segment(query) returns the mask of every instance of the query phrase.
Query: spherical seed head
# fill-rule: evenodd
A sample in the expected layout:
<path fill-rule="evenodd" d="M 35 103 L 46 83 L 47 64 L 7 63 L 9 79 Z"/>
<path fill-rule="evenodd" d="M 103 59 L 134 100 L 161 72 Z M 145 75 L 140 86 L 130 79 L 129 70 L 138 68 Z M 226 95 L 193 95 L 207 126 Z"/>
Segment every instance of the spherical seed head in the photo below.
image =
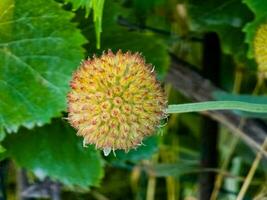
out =
<path fill-rule="evenodd" d="M 262 25 L 261 25 L 256 32 L 256 33 L 255 37 L 254 42 L 255 58 L 258 64 L 258 67 L 261 72 L 267 72 L 267 23 Z"/>
<path fill-rule="evenodd" d="M 107 53 L 103 53 L 101 57 L 85 60 L 74 74 L 70 86 L 72 88 L 68 95 L 68 119 L 72 126 L 78 130 L 77 134 L 84 137 L 84 144 L 95 144 L 97 148 L 104 150 L 104 152 L 109 152 L 111 148 L 112 150 L 122 149 L 128 151 L 129 149 L 134 148 L 141 144 L 144 137 L 153 134 L 161 119 L 167 116 L 165 112 L 167 103 L 166 97 L 156 78 L 154 71 L 150 64 L 146 64 L 144 59 L 137 53 L 133 54 L 129 52 L 123 53 L 119 50 L 115 55 L 110 49 Z"/>

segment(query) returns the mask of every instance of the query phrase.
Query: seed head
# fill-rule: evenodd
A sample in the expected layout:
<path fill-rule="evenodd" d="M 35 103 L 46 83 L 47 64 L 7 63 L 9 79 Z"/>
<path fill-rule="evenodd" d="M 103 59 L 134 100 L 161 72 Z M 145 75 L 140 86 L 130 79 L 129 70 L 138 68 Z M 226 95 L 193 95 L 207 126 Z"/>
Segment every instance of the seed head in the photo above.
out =
<path fill-rule="evenodd" d="M 107 156 L 111 150 L 122 149 L 126 151 L 141 144 L 144 137 L 153 134 L 161 119 L 167 116 L 165 112 L 167 103 L 165 94 L 156 79 L 154 71 L 150 64 L 146 64 L 141 55 L 137 53 L 133 54 L 129 52 L 123 53 L 119 50 L 115 55 L 110 49 L 107 53 L 103 53 L 101 57 L 85 60 L 74 74 L 70 86 L 72 88 L 68 95 L 68 119 L 72 126 L 78 130 L 77 135 L 84 137 L 84 144 L 95 144 L 96 148 L 102 149 Z"/>
<path fill-rule="evenodd" d="M 267 72 L 267 24 L 264 24 L 260 26 L 256 32 L 255 39 L 254 38 L 254 43 L 255 57 L 258 64 L 258 67 L 261 72 Z"/>

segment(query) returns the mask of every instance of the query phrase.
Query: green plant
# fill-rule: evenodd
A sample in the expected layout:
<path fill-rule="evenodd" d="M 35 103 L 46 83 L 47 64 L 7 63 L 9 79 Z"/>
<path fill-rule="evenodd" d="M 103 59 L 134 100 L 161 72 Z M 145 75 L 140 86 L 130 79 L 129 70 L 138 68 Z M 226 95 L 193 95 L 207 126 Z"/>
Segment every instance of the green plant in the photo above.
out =
<path fill-rule="evenodd" d="M 20 198 L 22 194 L 32 198 L 31 188 L 41 188 L 41 191 L 54 191 L 54 197 L 61 191 L 61 199 L 105 199 L 105 195 L 112 199 L 178 199 L 193 198 L 208 199 L 212 194 L 212 199 L 227 199 L 261 197 L 266 196 L 266 149 L 264 143 L 266 136 L 267 101 L 266 94 L 266 37 L 267 3 L 263 0 L 209 0 L 205 1 L 139 0 L 116 1 L 92 0 L 25 0 L 0 0 L 0 153 L 1 157 L 0 178 L 0 190 L 4 199 L 15 198 L 14 183 L 24 190 L 16 192 Z M 118 129 L 113 137 L 106 137 L 86 128 L 94 113 L 80 107 L 85 101 L 77 101 L 77 83 L 77 66 L 85 65 L 84 78 L 91 73 L 92 62 L 94 68 L 119 67 L 112 62 L 114 53 L 101 53 L 110 49 L 115 52 L 121 49 L 117 55 L 123 57 L 120 67 L 125 67 L 125 63 L 131 65 L 137 85 L 131 91 L 131 98 L 137 106 L 137 115 L 130 114 L 134 119 L 120 119 L 119 124 L 122 130 Z M 117 154 L 105 157 L 92 145 L 83 148 L 83 139 L 75 135 L 85 136 L 85 143 L 93 143 L 107 155 L 113 148 Z M 113 80 L 112 77 L 98 75 L 96 79 L 92 78 L 91 82 L 98 81 L 99 88 L 103 81 Z M 128 134 L 127 130 L 135 121 L 138 115 L 136 130 Z M 89 81 L 82 82 L 90 93 L 98 88 L 87 86 Z M 209 183 L 203 184 L 196 179 L 199 174 Z M 134 54 L 120 53 L 129 51 L 142 53 L 142 58 Z M 208 115 L 216 121 L 210 122 L 200 114 Z M 30 181 L 30 186 L 22 184 L 23 177 Z M 88 61 L 87 57 L 91 58 L 95 54 L 103 57 Z M 166 97 L 162 92 L 156 77 L 165 89 Z M 79 118 L 85 111 L 88 115 L 85 121 Z M 102 126 L 104 132 L 112 132 L 108 126 Z M 124 77 L 119 70 L 112 73 Z M 102 116 L 109 123 L 113 123 L 108 117 Z M 48 197 L 37 191 L 40 198 Z M 109 64 L 102 64 L 103 59 L 107 59 Z M 121 134 L 123 139 L 118 143 L 117 139 Z M 230 151 L 227 144 L 233 140 Z M 15 174 L 19 175 L 19 181 L 15 181 Z M 216 187 L 212 192 L 217 173 Z M 78 130 L 73 130 L 67 120 Z M 138 63 L 130 62 L 131 59 L 137 59 Z M 164 122 L 165 114 L 170 114 Z M 140 78 L 145 80 L 143 87 Z M 97 105 L 95 101 L 88 106 Z M 143 76 L 137 77 L 139 71 Z M 167 97 L 169 106 L 165 105 Z M 20 173 L 25 169 L 27 174 Z M 100 114 L 108 114 L 100 110 Z M 149 68 L 146 63 L 152 63 Z M 133 150 L 139 144 L 144 144 Z M 207 78 L 202 78 L 199 73 Z M 150 137 L 144 137 L 156 133 Z"/>

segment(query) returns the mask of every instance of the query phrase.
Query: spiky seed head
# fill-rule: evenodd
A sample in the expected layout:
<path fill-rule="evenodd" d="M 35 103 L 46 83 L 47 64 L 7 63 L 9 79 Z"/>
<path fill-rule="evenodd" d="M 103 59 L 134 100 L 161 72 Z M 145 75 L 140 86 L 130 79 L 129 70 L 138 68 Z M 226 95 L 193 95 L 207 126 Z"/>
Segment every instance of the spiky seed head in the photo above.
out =
<path fill-rule="evenodd" d="M 159 83 L 157 82 L 154 70 L 150 64 L 146 64 L 144 58 L 138 53 L 133 54 L 129 52 L 123 53 L 119 51 L 115 54 L 110 50 L 106 53 L 104 52 L 101 57 L 94 57 L 83 62 L 78 70 L 74 73 L 70 84 L 71 90 L 68 95 L 68 118 L 71 125 L 78 130 L 77 135 L 84 137 L 84 144 L 95 144 L 96 148 L 103 150 L 105 155 L 109 154 L 110 150 L 122 149 L 126 151 L 141 144 L 144 137 L 153 134 L 161 119 L 167 116 L 165 112 L 167 103 L 166 97 Z"/>
<path fill-rule="evenodd" d="M 267 23 L 265 24 L 263 24 L 257 29 L 254 41 L 254 44 L 255 58 L 258 65 L 258 68 L 260 72 L 266 72 L 267 74 Z"/>

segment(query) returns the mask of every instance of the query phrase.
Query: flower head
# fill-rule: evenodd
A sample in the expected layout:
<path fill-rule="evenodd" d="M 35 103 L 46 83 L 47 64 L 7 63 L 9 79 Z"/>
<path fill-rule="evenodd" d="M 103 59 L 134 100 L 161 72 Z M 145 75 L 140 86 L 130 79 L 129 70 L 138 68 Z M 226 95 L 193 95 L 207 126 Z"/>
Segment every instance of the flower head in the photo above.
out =
<path fill-rule="evenodd" d="M 160 85 L 157 81 L 154 71 L 150 64 L 146 64 L 141 55 L 137 53 L 133 54 L 129 52 L 123 53 L 119 50 L 115 55 L 110 49 L 107 53 L 103 53 L 101 57 L 85 60 L 74 74 L 71 83 L 71 90 L 68 95 L 68 119 L 72 126 L 78 130 L 77 135 L 84 136 L 84 144 L 95 144 L 97 148 L 102 149 L 106 155 L 112 150 L 122 149 L 127 151 L 132 148 L 134 148 L 141 144 L 144 137 L 153 134 L 161 119 L 165 117 L 166 103 L 166 98 Z"/>

